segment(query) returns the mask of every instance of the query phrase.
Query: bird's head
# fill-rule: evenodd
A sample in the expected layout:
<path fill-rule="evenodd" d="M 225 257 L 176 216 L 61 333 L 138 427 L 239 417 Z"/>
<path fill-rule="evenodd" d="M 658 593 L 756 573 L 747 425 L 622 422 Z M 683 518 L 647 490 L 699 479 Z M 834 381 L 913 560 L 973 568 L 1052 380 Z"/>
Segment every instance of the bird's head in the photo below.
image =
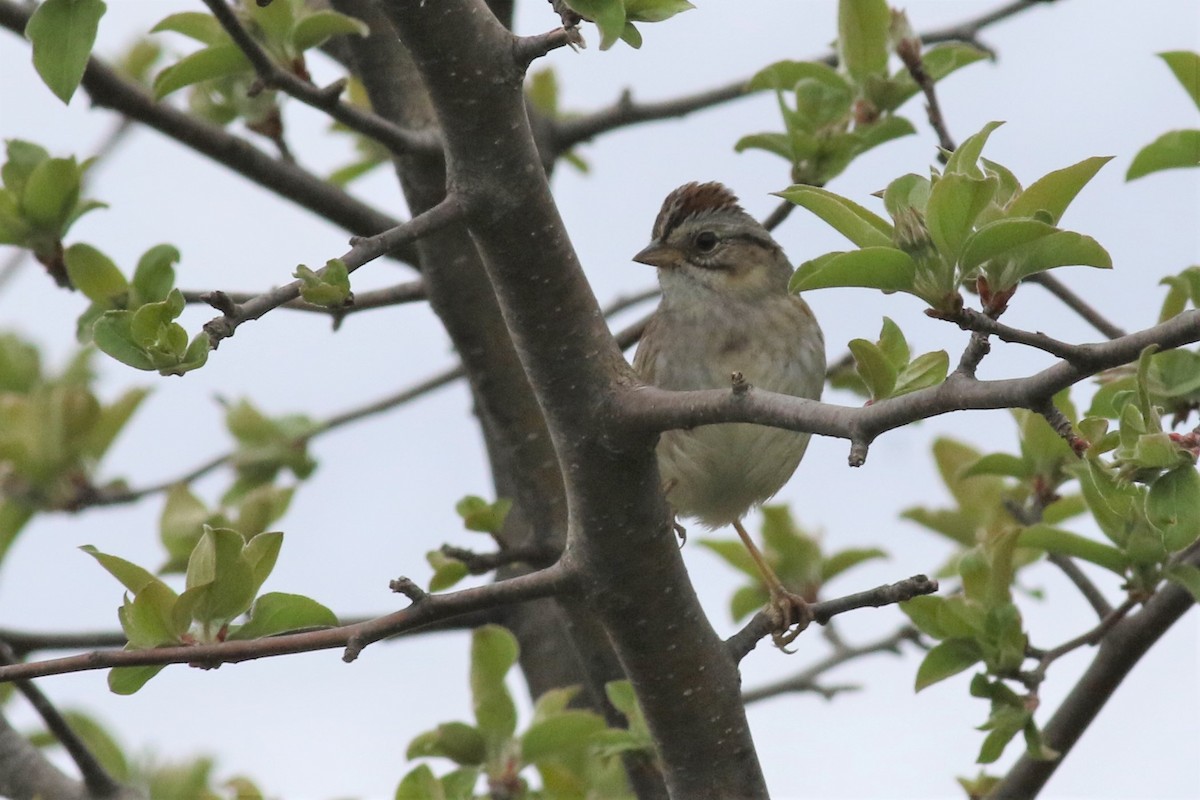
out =
<path fill-rule="evenodd" d="M 667 195 L 655 222 L 650 243 L 632 259 L 657 268 L 664 294 L 669 299 L 673 293 L 712 291 L 729 296 L 749 297 L 785 291 L 792 270 L 781 249 L 765 228 L 741 208 L 735 195 L 721 183 L 688 183 Z"/>

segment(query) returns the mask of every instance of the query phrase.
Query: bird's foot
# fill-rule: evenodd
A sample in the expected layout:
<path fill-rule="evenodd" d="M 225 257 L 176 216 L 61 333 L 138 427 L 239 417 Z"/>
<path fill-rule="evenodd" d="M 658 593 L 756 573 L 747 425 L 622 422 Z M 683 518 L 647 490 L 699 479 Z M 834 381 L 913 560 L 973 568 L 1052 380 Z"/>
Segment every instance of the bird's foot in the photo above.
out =
<path fill-rule="evenodd" d="M 787 647 L 809 626 L 813 619 L 812 607 L 803 597 L 780 587 L 772 592 L 767 609 L 775 624 L 771 635 L 774 646 L 787 653 L 793 653 Z"/>
<path fill-rule="evenodd" d="M 675 533 L 679 540 L 679 544 L 680 550 L 686 544 L 687 538 L 687 529 L 680 523 L 676 517 L 672 517 L 672 526 Z"/>

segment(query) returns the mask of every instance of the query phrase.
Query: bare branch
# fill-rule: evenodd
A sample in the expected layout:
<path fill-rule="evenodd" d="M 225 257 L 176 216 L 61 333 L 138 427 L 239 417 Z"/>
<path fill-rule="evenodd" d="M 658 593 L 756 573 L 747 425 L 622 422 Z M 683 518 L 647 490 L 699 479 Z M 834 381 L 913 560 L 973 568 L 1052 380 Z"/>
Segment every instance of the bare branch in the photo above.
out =
<path fill-rule="evenodd" d="M 750 703 L 792 692 L 817 692 L 825 695 L 818 680 L 828 672 L 844 664 L 868 656 L 881 653 L 900 654 L 902 644 L 909 642 L 919 642 L 919 633 L 913 627 L 905 626 L 889 635 L 859 646 L 842 645 L 837 647 L 829 655 L 791 677 L 744 692 L 742 701 Z"/>
<path fill-rule="evenodd" d="M 1041 272 L 1026 278 L 1024 282 L 1035 283 L 1043 287 L 1088 322 L 1098 331 L 1109 339 L 1119 338 L 1126 335 L 1125 331 L 1111 322 L 1090 305 L 1071 290 L 1049 272 Z"/>
<path fill-rule="evenodd" d="M 462 218 L 464 211 L 452 194 L 440 203 L 412 219 L 374 236 L 351 239 L 351 250 L 341 257 L 349 273 L 402 245 L 407 244 Z M 233 336 L 239 326 L 246 322 L 257 319 L 275 308 L 300 297 L 302 281 L 297 280 L 257 296 L 244 303 L 233 303 L 227 295 L 217 293 L 208 301 L 225 313 L 203 325 L 215 349 L 221 340 Z"/>
<path fill-rule="evenodd" d="M 1019 678 L 1035 695 L 1046 676 L 1047 670 L 1053 662 L 1083 646 L 1093 646 L 1099 643 L 1115 625 L 1127 616 L 1137 606 L 1137 602 L 1131 598 L 1125 600 L 1122 604 L 1108 613 L 1096 626 L 1082 634 L 1056 647 L 1039 653 L 1037 666 L 1032 670 L 1021 674 Z"/>
<path fill-rule="evenodd" d="M 535 567 L 544 567 L 554 562 L 561 555 L 546 546 L 538 544 L 500 549 L 494 552 L 480 553 L 467 549 L 445 544 L 440 549 L 441 553 L 465 564 L 469 573 L 473 575 L 484 575 L 501 567 L 519 564 L 525 564 Z"/>
<path fill-rule="evenodd" d="M 515 61 L 526 69 L 535 60 L 546 55 L 554 50 L 573 44 L 578 36 L 577 32 L 561 27 L 542 34 L 519 37 L 515 45 Z"/>
<path fill-rule="evenodd" d="M 339 97 L 345 85 L 344 80 L 322 89 L 278 65 L 248 32 L 224 0 L 202 0 L 216 19 L 247 57 L 257 73 L 262 86 L 281 90 L 290 96 L 312 107 L 323 111 L 342 124 L 380 143 L 394 154 L 436 154 L 441 152 L 439 137 L 432 131 L 417 131 L 407 130 L 377 115 L 341 101 Z"/>
<path fill-rule="evenodd" d="M 1040 332 L 1030 332 L 1008 326 L 989 316 L 964 306 L 954 317 L 946 317 L 964 330 L 972 331 L 980 334 L 993 335 L 1005 342 L 1020 344 L 1044 351 L 1066 361 L 1086 365 L 1087 355 L 1086 348 L 1059 341 Z"/>
<path fill-rule="evenodd" d="M 574 580 L 568 567 L 561 562 L 548 568 L 498 582 L 439 595 L 421 595 L 406 609 L 356 624 L 250 640 L 135 650 L 100 650 L 74 656 L 0 666 L 0 682 L 23 680 L 53 675 L 123 666 L 186 664 L 207 668 L 261 658 L 345 647 L 344 661 L 353 661 L 366 646 L 383 639 L 472 612 L 562 594 L 573 586 Z"/>
<path fill-rule="evenodd" d="M 78 769 L 88 791 L 96 797 L 116 797 L 122 790 L 121 784 L 111 776 L 50 700 L 29 680 L 14 681 L 15 686 L 40 716 L 50 734 L 63 746 Z M 0 665 L 9 666 L 21 663 L 12 649 L 6 642 L 0 641 Z"/>
<path fill-rule="evenodd" d="M 727 390 L 672 392 L 645 385 L 621 393 L 617 399 L 622 414 L 631 424 L 657 431 L 724 422 L 751 422 L 847 439 L 858 445 L 852 453 L 851 466 L 860 466 L 870 442 L 880 434 L 909 423 L 957 410 L 1013 408 L 1040 409 L 1058 392 L 1102 370 L 1132 362 L 1152 343 L 1167 350 L 1200 340 L 1200 311 L 1191 310 L 1153 327 L 1104 343 L 1083 346 L 1087 355 L 1075 363 L 1063 361 L 1025 378 L 981 381 L 955 373 L 938 386 L 861 407 L 844 407 L 754 389 L 738 396 Z"/>
<path fill-rule="evenodd" d="M 904 580 L 834 599 L 810 604 L 810 621 L 823 625 L 837 615 L 865 607 L 880 607 L 906 601 L 918 596 L 932 594 L 938 590 L 938 583 L 924 575 L 917 575 Z M 725 641 L 727 648 L 734 661 L 741 661 L 757 644 L 759 640 L 771 634 L 778 622 L 767 611 L 760 611 L 739 631 Z"/>
<path fill-rule="evenodd" d="M 924 67 L 921 55 L 921 41 L 916 38 L 904 38 L 897 44 L 896 51 L 911 76 L 926 97 L 926 111 L 931 126 L 938 137 L 939 147 L 938 160 L 944 164 L 948 161 L 949 154 L 956 149 L 955 142 L 950 135 L 937 98 L 934 82 Z"/>

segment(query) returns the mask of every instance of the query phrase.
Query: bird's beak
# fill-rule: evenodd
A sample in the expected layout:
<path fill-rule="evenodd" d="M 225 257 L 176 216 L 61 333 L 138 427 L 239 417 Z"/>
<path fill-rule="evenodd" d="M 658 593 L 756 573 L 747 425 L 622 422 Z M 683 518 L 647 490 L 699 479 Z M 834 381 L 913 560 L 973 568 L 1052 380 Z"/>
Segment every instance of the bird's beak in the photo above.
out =
<path fill-rule="evenodd" d="M 668 268 L 677 266 L 680 261 L 681 254 L 676 248 L 656 241 L 650 244 L 635 255 L 632 261 L 660 268 Z"/>

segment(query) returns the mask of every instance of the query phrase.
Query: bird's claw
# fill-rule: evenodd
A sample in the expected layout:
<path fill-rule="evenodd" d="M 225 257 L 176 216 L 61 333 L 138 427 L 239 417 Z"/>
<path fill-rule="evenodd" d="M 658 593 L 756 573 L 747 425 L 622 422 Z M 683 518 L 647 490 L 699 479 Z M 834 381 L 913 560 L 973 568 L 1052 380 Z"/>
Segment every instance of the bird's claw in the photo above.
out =
<path fill-rule="evenodd" d="M 680 550 L 686 544 L 687 538 L 687 529 L 679 523 L 677 518 L 672 518 L 672 526 L 675 533 L 679 540 L 679 544 Z"/>
<path fill-rule="evenodd" d="M 801 596 L 782 589 L 772 593 L 768 607 L 768 612 L 775 624 L 771 635 L 773 643 L 777 648 L 789 654 L 796 651 L 787 648 L 812 622 L 813 614 L 810 604 Z"/>

